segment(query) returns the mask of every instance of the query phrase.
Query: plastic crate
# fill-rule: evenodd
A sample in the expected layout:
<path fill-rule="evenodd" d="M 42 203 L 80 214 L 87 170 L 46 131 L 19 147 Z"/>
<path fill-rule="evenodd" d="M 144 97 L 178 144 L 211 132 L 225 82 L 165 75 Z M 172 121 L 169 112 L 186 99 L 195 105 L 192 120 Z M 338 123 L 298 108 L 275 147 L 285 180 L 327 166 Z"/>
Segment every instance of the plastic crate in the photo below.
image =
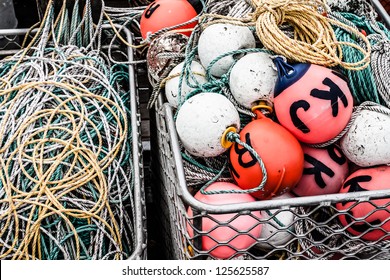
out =
<path fill-rule="evenodd" d="M 167 259 L 209 259 L 220 258 L 217 250 L 231 248 L 228 258 L 253 259 L 390 259 L 390 239 L 390 232 L 385 232 L 381 239 L 376 241 L 369 241 L 359 237 L 365 237 L 366 231 L 357 236 L 349 233 L 347 228 L 368 227 L 379 229 L 380 225 L 369 225 L 360 220 L 353 220 L 347 211 L 338 210 L 335 204 L 350 202 L 348 210 L 367 202 L 374 208 L 367 216 L 380 211 L 390 211 L 390 200 L 383 205 L 379 205 L 380 199 L 390 198 L 390 190 L 360 192 L 260 201 L 237 204 L 211 205 L 202 203 L 194 198 L 187 185 L 180 145 L 175 127 L 173 110 L 160 94 L 155 111 L 155 124 L 152 130 L 156 133 L 152 140 L 152 165 L 154 176 L 155 199 L 158 209 L 158 219 L 161 225 L 163 238 L 162 245 Z M 247 236 L 256 241 L 248 247 L 239 249 L 232 247 L 226 242 L 221 242 L 215 239 L 213 245 L 206 248 L 204 241 L 210 242 L 210 236 L 214 230 L 223 230 L 233 232 L 229 241 L 241 236 Z M 252 227 L 247 230 L 238 230 L 226 222 L 217 221 L 218 214 L 230 214 L 229 222 L 242 218 L 252 218 Z M 271 228 L 272 233 L 265 237 L 258 237 L 250 231 L 261 226 Z M 214 221 L 214 226 L 206 231 L 202 231 L 202 223 L 208 220 Z M 289 241 L 274 243 L 275 239 L 279 239 L 284 235 L 290 235 Z M 279 222 L 284 214 L 290 217 L 287 223 Z M 339 221 L 340 217 L 347 217 L 347 223 L 344 227 Z M 254 214 L 257 210 L 265 214 L 260 218 Z M 190 207 L 194 214 L 189 216 L 187 212 Z M 390 218 L 383 223 L 390 223 Z"/>
<path fill-rule="evenodd" d="M 141 127 L 141 116 L 139 110 L 140 106 L 137 88 L 137 71 L 134 64 L 128 63 L 134 60 L 135 56 L 132 48 L 126 46 L 117 38 L 113 43 L 111 39 L 102 42 L 102 50 L 104 51 L 108 49 L 110 43 L 112 43 L 111 47 L 112 51 L 124 52 L 126 55 L 126 60 L 122 62 L 129 65 L 129 84 L 131 117 L 130 123 L 132 128 L 131 130 L 132 148 L 132 164 L 134 169 L 133 202 L 134 208 L 133 227 L 132 231 L 136 234 L 133 237 L 134 243 L 134 247 L 129 259 L 139 260 L 147 258 L 147 248 L 146 209 L 144 183 L 143 157 L 142 152 Z M 0 58 L 16 53 L 21 47 L 21 43 L 30 30 L 28 29 L 12 29 L 4 30 L 0 30 Z M 117 25 L 115 27 L 120 31 L 122 36 L 131 44 L 134 40 L 133 35 L 127 28 Z M 109 31 L 112 29 L 111 25 L 106 24 L 102 26 L 102 30 Z M 34 34 L 33 30 L 30 34 Z"/>

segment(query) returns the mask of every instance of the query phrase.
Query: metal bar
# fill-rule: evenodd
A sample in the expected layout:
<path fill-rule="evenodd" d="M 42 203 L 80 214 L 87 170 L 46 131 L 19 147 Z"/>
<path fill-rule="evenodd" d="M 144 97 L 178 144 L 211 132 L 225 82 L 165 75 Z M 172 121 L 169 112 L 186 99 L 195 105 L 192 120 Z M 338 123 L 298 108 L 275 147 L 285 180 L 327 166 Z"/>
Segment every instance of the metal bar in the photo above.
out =
<path fill-rule="evenodd" d="M 139 144 L 140 136 L 140 116 L 138 112 L 137 91 L 135 83 L 135 72 L 134 65 L 129 64 L 129 73 L 130 99 L 132 135 L 133 142 L 132 143 L 133 158 L 134 178 L 134 199 L 136 212 L 135 217 L 136 245 L 132 254 L 129 259 L 141 259 L 143 254 L 146 249 L 146 246 L 144 238 L 144 222 L 145 218 L 143 214 L 143 207 L 142 198 L 143 194 L 142 190 L 143 186 L 141 171 L 143 165 L 140 157 L 141 149 Z M 133 39 L 132 34 L 127 28 L 117 25 L 113 25 L 125 33 L 127 41 L 132 45 Z M 133 62 L 134 58 L 133 50 L 129 47 L 127 47 L 128 60 Z M 111 26 L 107 24 L 102 26 L 102 28 L 111 28 Z"/>
<path fill-rule="evenodd" d="M 375 9 L 386 25 L 388 29 L 389 27 L 390 29 L 390 17 L 388 13 L 384 8 L 380 2 L 378 1 L 380 0 L 370 0 L 370 1 L 372 5 Z"/>
<path fill-rule="evenodd" d="M 31 29 L 0 29 L 0 36 L 7 36 L 22 35 L 26 35 L 30 30 Z"/>

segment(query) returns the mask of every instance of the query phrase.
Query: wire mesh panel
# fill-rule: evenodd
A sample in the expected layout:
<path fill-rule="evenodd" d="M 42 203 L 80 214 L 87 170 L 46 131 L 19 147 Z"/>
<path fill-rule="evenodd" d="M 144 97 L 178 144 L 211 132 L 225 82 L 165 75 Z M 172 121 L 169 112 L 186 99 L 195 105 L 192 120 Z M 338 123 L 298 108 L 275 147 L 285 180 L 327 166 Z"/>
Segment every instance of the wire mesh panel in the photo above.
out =
<path fill-rule="evenodd" d="M 106 59 L 119 67 L 119 71 L 128 71 L 128 79 L 119 80 L 123 83 L 119 86 L 122 87 L 128 92 L 128 96 L 124 96 L 122 100 L 125 100 L 129 118 L 129 134 L 126 141 L 130 141 L 127 146 L 131 155 L 129 165 L 131 169 L 127 169 L 128 175 L 127 179 L 131 179 L 131 186 L 127 192 L 126 199 L 131 202 L 122 201 L 124 209 L 128 212 L 125 219 L 126 223 L 124 232 L 120 233 L 125 235 L 123 242 L 127 252 L 128 259 L 146 259 L 146 216 L 144 186 L 144 178 L 142 152 L 141 132 L 140 131 L 141 121 L 139 109 L 139 99 L 136 86 L 137 80 L 137 73 L 135 67 L 130 62 L 134 60 L 134 51 L 115 36 L 111 25 L 102 25 L 102 55 L 106 56 Z M 11 30 L 0 30 L 0 56 L 3 58 L 16 53 L 31 40 L 35 33 L 25 29 L 15 29 Z M 133 37 L 132 33 L 127 29 L 121 26 L 115 26 L 116 29 L 120 30 L 121 35 L 131 44 Z M 101 244 L 102 248 L 108 244 Z"/>

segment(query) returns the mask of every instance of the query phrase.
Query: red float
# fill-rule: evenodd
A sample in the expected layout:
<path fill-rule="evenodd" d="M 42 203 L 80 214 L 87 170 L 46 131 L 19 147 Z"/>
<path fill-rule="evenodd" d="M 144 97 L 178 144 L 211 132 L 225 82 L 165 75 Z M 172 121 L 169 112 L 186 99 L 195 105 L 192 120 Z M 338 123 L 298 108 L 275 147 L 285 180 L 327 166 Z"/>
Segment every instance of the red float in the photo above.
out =
<path fill-rule="evenodd" d="M 331 145 L 323 149 L 318 149 L 303 145 L 304 158 L 305 160 L 303 174 L 301 179 L 297 185 L 292 191 L 296 196 L 309 196 L 327 194 L 338 193 L 345 179 L 348 175 L 348 163 L 346 158 L 338 147 L 334 145 Z"/>
<path fill-rule="evenodd" d="M 342 224 L 348 232 L 354 235 L 362 235 L 361 238 L 365 240 L 375 241 L 381 239 L 390 239 L 390 236 L 383 237 L 390 234 L 390 206 L 388 205 L 390 202 L 390 198 L 384 199 L 376 199 L 369 202 L 361 202 L 357 205 L 355 201 L 348 202 L 344 202 L 336 204 L 336 208 L 340 211 L 346 211 L 349 213 L 338 216 Z M 344 193 L 360 191 L 369 191 L 389 189 L 390 187 L 390 167 L 386 166 L 372 168 L 362 169 L 355 172 L 347 178 L 340 191 L 340 193 Z M 385 208 L 380 211 L 379 207 Z"/>
<path fill-rule="evenodd" d="M 183 0 L 158 0 L 151 3 L 145 10 L 142 15 L 140 22 L 140 29 L 143 39 L 147 38 L 148 34 L 154 33 L 163 28 L 174 26 L 188 21 L 196 17 L 198 13 L 193 5 L 189 1 Z M 182 29 L 187 29 L 192 28 L 196 26 L 197 22 L 189 24 L 179 28 Z M 191 32 L 187 31 L 188 32 L 179 32 L 185 35 L 190 36 Z"/>
<path fill-rule="evenodd" d="M 245 250 L 252 246 L 257 241 L 252 237 L 259 238 L 262 226 L 256 218 L 261 218 L 260 211 L 254 211 L 249 215 L 239 215 L 236 213 L 208 215 L 213 219 L 206 217 L 202 218 L 202 231 L 208 233 L 202 234 L 202 250 L 207 251 L 214 257 L 220 259 L 226 259 L 230 258 L 240 250 Z M 195 199 L 207 204 L 215 205 L 254 202 L 254 198 L 248 194 L 221 194 L 205 195 L 199 192 L 195 195 Z M 231 190 L 241 190 L 239 187 L 231 183 L 220 182 L 216 182 L 207 187 L 206 191 Z M 193 223 L 193 212 L 190 206 L 187 211 L 188 216 L 191 220 L 191 224 L 187 223 L 187 230 L 191 238 L 194 236 Z M 218 245 L 222 243 L 229 245 Z"/>
<path fill-rule="evenodd" d="M 353 98 L 349 89 L 346 77 L 335 71 L 321 66 L 310 64 L 302 64 L 290 65 L 279 58 L 274 60 L 278 69 L 279 77 L 275 89 L 275 95 L 274 104 L 276 115 L 281 125 L 287 129 L 299 140 L 305 143 L 314 144 L 323 143 L 334 138 L 345 128 L 351 117 L 353 106 Z"/>
<path fill-rule="evenodd" d="M 240 133 L 240 139 L 251 147 L 258 153 L 264 164 L 267 172 L 267 181 L 263 189 L 251 194 L 258 199 L 268 199 L 274 196 L 278 196 L 291 190 L 299 181 L 302 175 L 304 160 L 303 152 L 300 144 L 293 135 L 284 128 L 263 115 L 257 111 L 257 119 L 249 123 Z M 230 170 L 239 187 L 243 189 L 252 189 L 260 185 L 263 177 L 260 165 L 254 156 L 247 149 L 236 143 L 231 147 L 230 154 Z"/>

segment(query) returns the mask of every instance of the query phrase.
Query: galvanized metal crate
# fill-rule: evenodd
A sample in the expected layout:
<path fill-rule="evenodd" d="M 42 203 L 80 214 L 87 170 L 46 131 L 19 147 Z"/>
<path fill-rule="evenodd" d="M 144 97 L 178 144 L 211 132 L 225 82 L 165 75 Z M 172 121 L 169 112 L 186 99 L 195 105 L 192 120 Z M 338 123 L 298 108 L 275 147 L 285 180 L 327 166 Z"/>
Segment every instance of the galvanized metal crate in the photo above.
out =
<path fill-rule="evenodd" d="M 135 245 L 129 259 L 136 260 L 147 258 L 147 247 L 146 210 L 144 183 L 144 176 L 141 131 L 141 120 L 139 98 L 137 87 L 137 77 L 138 73 L 136 67 L 131 62 L 136 59 L 133 49 L 124 44 L 118 39 L 112 41 L 110 37 L 108 40 L 102 42 L 102 50 L 104 51 L 109 48 L 113 51 L 124 52 L 125 56 L 124 64 L 128 64 L 129 78 L 129 86 L 130 98 L 129 105 L 131 112 L 131 119 L 132 159 L 132 164 L 134 169 L 133 204 L 134 204 L 133 231 L 136 235 L 132 237 Z M 29 29 L 12 29 L 4 30 L 0 30 L 0 57 L 4 57 L 15 53 L 21 49 L 21 46 L 26 34 L 30 34 Z M 115 25 L 123 37 L 131 44 L 134 40 L 134 36 L 127 28 L 117 25 Z M 103 30 L 108 31 L 112 29 L 112 25 L 106 24 L 101 26 Z M 31 34 L 35 34 L 33 30 Z"/>
<path fill-rule="evenodd" d="M 155 136 L 152 140 L 152 159 L 154 178 L 155 199 L 159 209 L 157 215 L 163 231 L 163 249 L 168 259 L 209 259 L 220 258 L 219 250 L 229 250 L 228 258 L 253 259 L 390 259 L 390 231 L 383 231 L 380 226 L 390 223 L 390 217 L 379 224 L 369 224 L 363 220 L 373 214 L 382 211 L 390 212 L 390 190 L 358 192 L 260 201 L 248 203 L 216 205 L 205 204 L 194 198 L 187 185 L 180 145 L 175 127 L 173 108 L 160 95 L 155 112 L 155 123 L 153 129 Z M 369 204 L 372 209 L 366 216 L 361 219 L 354 220 L 350 212 L 354 207 Z M 222 242 L 216 238 L 211 246 L 204 243 L 211 241 L 210 237 L 216 230 L 231 231 L 230 239 Z M 233 240 L 243 236 L 252 239 L 253 243 L 241 248 L 229 245 Z M 243 219 L 251 219 L 252 226 L 244 230 L 235 228 L 230 222 Z M 384 233 L 376 242 L 367 240 L 367 232 L 375 229 Z M 268 237 L 259 237 L 252 231 L 260 227 L 270 229 Z M 202 224 L 213 220 L 213 225 L 206 230 L 202 230 Z M 336 205 L 342 203 L 347 204 L 346 210 L 339 210 Z M 288 223 L 280 222 L 283 215 L 289 216 Z M 229 218 L 220 219 L 222 214 L 229 214 Z M 348 230 L 362 232 L 359 234 L 351 234 Z M 262 212 L 261 219 L 255 212 Z M 193 215 L 187 214 L 190 207 Z M 344 219 L 345 224 L 340 223 L 340 219 Z M 286 241 L 281 240 L 287 235 Z"/>

